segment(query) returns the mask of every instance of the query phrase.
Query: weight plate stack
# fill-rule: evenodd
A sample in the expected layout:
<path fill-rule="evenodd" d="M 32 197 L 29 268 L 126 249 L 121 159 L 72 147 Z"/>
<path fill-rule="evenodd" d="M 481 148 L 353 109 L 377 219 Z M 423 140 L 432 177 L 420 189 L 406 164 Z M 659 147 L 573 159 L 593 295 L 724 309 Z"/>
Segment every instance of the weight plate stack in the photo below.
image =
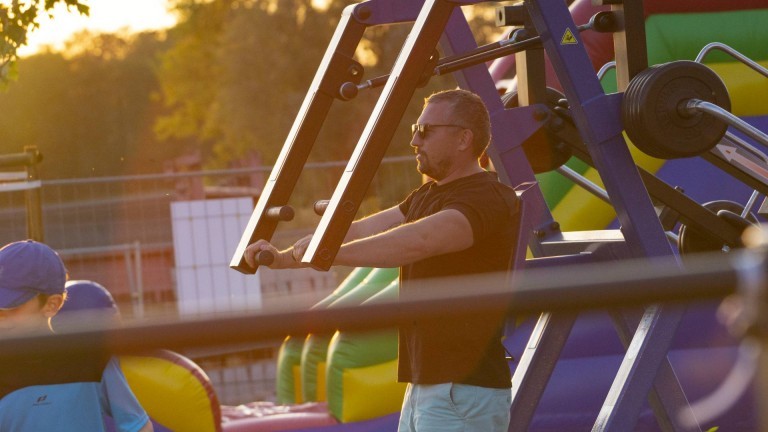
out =
<path fill-rule="evenodd" d="M 678 251 L 683 255 L 705 252 L 723 251 L 725 246 L 722 241 L 706 232 L 694 227 L 690 227 L 683 224 L 680 227 L 678 233 Z M 703 206 L 734 227 L 742 231 L 752 225 L 756 225 L 758 221 L 755 215 L 749 213 L 745 219 L 741 217 L 744 207 L 738 203 L 727 200 L 718 200 L 704 203 Z M 743 247 L 742 243 L 731 247 Z"/>
<path fill-rule="evenodd" d="M 715 72 L 700 63 L 684 60 L 652 66 L 633 77 L 624 94 L 622 105 L 622 118 L 627 135 L 638 148 L 651 156 L 664 159 L 683 158 L 697 156 L 713 148 L 722 138 L 727 128 L 726 123 L 708 114 L 700 112 L 690 113 L 686 108 L 686 104 L 689 100 L 694 99 L 713 103 L 730 112 L 730 99 L 725 85 Z"/>

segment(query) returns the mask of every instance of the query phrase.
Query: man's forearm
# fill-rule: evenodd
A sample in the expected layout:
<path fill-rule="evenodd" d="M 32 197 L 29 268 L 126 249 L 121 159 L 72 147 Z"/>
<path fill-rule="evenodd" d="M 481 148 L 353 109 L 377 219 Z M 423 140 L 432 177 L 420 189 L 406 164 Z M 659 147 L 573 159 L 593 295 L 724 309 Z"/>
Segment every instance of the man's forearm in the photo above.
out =
<path fill-rule="evenodd" d="M 398 207 L 392 207 L 371 216 L 354 221 L 350 226 L 344 239 L 343 243 L 351 242 L 360 239 L 376 235 L 389 230 L 402 224 L 403 220 L 403 216 Z"/>
<path fill-rule="evenodd" d="M 411 223 L 405 224 L 399 224 L 395 227 L 375 235 L 356 240 L 343 244 L 335 258 L 334 265 L 377 267 L 397 267 L 424 259 L 433 256 L 462 250 L 471 246 L 473 241 L 472 229 L 467 219 L 459 212 L 455 210 L 446 210 Z"/>
<path fill-rule="evenodd" d="M 382 233 L 343 244 L 339 250 L 334 260 L 334 265 L 374 267 L 382 268 L 397 267 L 425 258 L 429 254 L 428 250 L 422 247 L 420 242 L 415 239 L 409 239 L 409 229 L 404 226 L 397 229 L 387 231 Z"/>

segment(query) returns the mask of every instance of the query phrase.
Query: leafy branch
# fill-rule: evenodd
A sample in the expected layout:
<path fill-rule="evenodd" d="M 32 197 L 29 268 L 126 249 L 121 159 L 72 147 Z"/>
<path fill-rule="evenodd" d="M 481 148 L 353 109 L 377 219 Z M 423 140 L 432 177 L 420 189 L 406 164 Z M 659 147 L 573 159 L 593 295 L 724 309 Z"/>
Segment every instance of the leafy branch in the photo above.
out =
<path fill-rule="evenodd" d="M 15 77 L 15 64 L 18 59 L 18 49 L 27 44 L 27 36 L 29 32 L 39 27 L 38 17 L 43 13 L 49 13 L 59 3 L 65 4 L 68 10 L 76 9 L 81 15 L 88 15 L 89 7 L 81 0 L 12 0 L 9 4 L 0 2 L 0 85 L 5 85 Z"/>

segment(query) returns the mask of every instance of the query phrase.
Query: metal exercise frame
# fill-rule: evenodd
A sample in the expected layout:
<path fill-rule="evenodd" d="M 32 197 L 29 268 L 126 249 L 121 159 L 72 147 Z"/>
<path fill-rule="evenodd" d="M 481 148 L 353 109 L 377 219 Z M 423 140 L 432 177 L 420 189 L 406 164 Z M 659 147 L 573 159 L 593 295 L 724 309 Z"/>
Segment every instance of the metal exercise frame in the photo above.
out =
<path fill-rule="evenodd" d="M 557 2 L 526 2 L 531 20 L 552 62 L 570 105 L 573 119 L 599 173 L 618 216 L 628 255 L 632 257 L 649 257 L 666 256 L 675 259 L 641 178 L 621 133 L 623 128 L 618 115 L 620 111 L 620 94 L 606 95 L 599 83 L 566 7 L 557 7 Z M 683 430 L 674 413 L 687 408 L 687 402 L 666 355 L 685 308 L 652 306 L 640 317 L 632 318 L 630 313 L 612 313 L 621 341 L 627 346 L 627 353 L 592 430 L 632 430 L 649 390 L 651 405 L 662 428 L 668 430 Z M 577 316 L 544 313 L 539 321 L 513 378 L 513 428 L 526 428 L 534 414 L 536 406 Z M 617 76 L 619 88 L 625 88 L 634 74 L 647 67 L 642 2 L 638 1 L 612 6 L 614 13 L 619 14 L 624 27 L 614 34 L 617 56 Z"/>
<path fill-rule="evenodd" d="M 10 172 L 0 172 L 0 180 L 4 181 L 0 185 L 0 192 L 25 190 L 26 221 L 26 230 L 27 238 L 39 241 L 44 241 L 44 231 L 42 213 L 41 182 L 39 178 L 37 165 L 42 161 L 42 155 L 36 146 L 25 146 L 23 153 L 8 154 L 0 156 L 0 169 L 13 169 L 21 167 L 24 171 Z"/>
<path fill-rule="evenodd" d="M 288 137 L 229 266 L 245 273 L 256 272 L 243 261 L 244 249 L 258 238 L 270 239 L 310 151 L 334 99 L 340 99 L 340 89 L 344 83 L 360 84 L 363 69 L 352 57 L 367 26 L 414 21 L 413 26 L 302 261 L 324 271 L 330 267 L 366 191 L 422 76 L 431 66 L 430 59 L 438 42 L 447 56 L 470 52 L 477 46 L 459 6 L 481 3 L 469 0 L 371 0 L 346 8 Z M 547 110 L 533 102 L 543 102 L 543 47 L 553 64 L 570 106 L 572 117 L 593 164 L 597 168 L 620 223 L 620 234 L 609 240 L 617 255 L 628 258 L 665 257 L 678 262 L 622 134 L 621 94 L 604 94 L 569 11 L 563 0 L 525 0 L 524 6 L 541 45 L 518 54 L 521 108 L 505 109 L 485 66 L 481 64 L 453 72 L 460 86 L 481 95 L 490 112 L 494 139 L 489 153 L 502 180 L 511 185 L 535 182 L 533 172 L 522 150 L 522 144 L 547 122 Z M 592 430 L 632 430 L 648 394 L 657 419 L 665 430 L 683 430 L 673 414 L 687 407 L 685 396 L 666 357 L 684 310 L 683 306 L 651 306 L 643 313 L 614 313 L 619 334 L 627 346 L 627 353 Z M 577 315 L 544 313 L 515 372 L 512 429 L 521 431 L 528 425 Z M 619 89 L 624 88 L 634 74 L 646 67 L 642 0 L 626 0 L 625 4 L 611 7 L 624 26 L 615 35 Z M 545 203 L 540 188 L 529 188 L 524 197 L 527 220 L 534 221 L 525 228 L 523 238 L 537 258 L 546 257 L 547 242 L 568 243 L 568 237 L 561 233 Z M 517 263 L 527 267 L 563 264 L 569 257 Z"/>

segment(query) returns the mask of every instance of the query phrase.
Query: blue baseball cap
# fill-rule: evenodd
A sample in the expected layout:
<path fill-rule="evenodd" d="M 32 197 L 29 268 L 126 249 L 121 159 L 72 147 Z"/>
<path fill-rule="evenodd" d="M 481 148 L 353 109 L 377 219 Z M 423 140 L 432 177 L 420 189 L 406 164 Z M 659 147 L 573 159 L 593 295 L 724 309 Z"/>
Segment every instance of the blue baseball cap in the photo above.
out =
<path fill-rule="evenodd" d="M 103 310 L 113 314 L 119 314 L 118 308 L 111 293 L 103 286 L 96 282 L 88 280 L 71 280 L 66 282 L 67 300 L 62 306 L 57 315 L 58 316 L 63 313 L 76 312 L 83 310 Z"/>
<path fill-rule="evenodd" d="M 91 328 L 100 324 L 107 325 L 119 323 L 120 312 L 112 296 L 106 288 L 95 282 L 88 280 L 71 280 L 66 283 L 67 298 L 58 313 L 51 318 L 51 326 L 56 333 L 66 330 L 74 330 L 82 328 Z"/>
<path fill-rule="evenodd" d="M 24 304 L 39 294 L 50 295 L 64 293 L 67 276 L 67 271 L 62 261 L 57 253 L 47 245 L 31 240 L 13 242 L 0 249 L 0 309 L 8 309 L 15 308 Z"/>

